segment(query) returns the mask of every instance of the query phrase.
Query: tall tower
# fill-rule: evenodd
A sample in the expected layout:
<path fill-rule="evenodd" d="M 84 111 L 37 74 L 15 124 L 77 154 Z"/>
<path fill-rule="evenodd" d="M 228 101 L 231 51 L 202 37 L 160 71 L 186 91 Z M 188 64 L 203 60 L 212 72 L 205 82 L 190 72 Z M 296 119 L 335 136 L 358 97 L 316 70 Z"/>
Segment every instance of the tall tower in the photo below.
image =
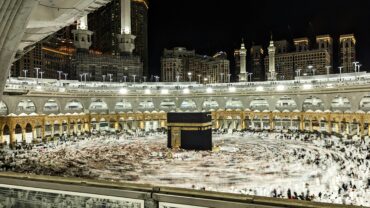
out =
<path fill-rule="evenodd" d="M 269 59 L 269 65 L 268 80 L 271 81 L 276 80 L 275 62 L 275 52 L 276 48 L 275 48 L 273 40 L 271 39 L 268 49 Z"/>
<path fill-rule="evenodd" d="M 247 74 L 246 69 L 246 60 L 247 50 L 245 48 L 244 41 L 242 41 L 240 51 L 239 49 L 240 62 L 240 66 L 239 81 L 244 81 L 248 80 L 246 79 Z"/>
<path fill-rule="evenodd" d="M 342 73 L 354 72 L 353 62 L 356 60 L 356 53 L 355 48 L 356 40 L 353 34 L 347 34 L 345 35 L 341 35 L 340 38 L 340 63 L 343 68 Z"/>
<path fill-rule="evenodd" d="M 149 1 L 147 0 L 131 0 L 131 24 L 132 28 L 131 29 L 133 34 L 136 36 L 135 41 L 135 45 L 134 54 L 140 56 L 143 62 L 144 66 L 144 75 L 148 77 L 149 76 L 148 59 L 148 17 Z"/>
<path fill-rule="evenodd" d="M 92 43 L 91 42 L 91 36 L 93 33 L 92 31 L 88 30 L 87 17 L 87 15 L 86 15 L 81 18 L 81 19 L 77 21 L 77 28 L 76 30 L 72 30 L 72 32 L 74 36 L 74 44 L 78 52 L 88 52 L 89 49 Z"/>
<path fill-rule="evenodd" d="M 136 36 L 132 35 L 131 32 L 131 0 L 121 0 L 121 5 L 120 3 L 121 11 L 121 34 L 117 34 L 117 37 L 121 54 L 122 55 L 131 55 L 133 51 L 135 48 L 135 40 Z"/>
<path fill-rule="evenodd" d="M 316 37 L 316 41 L 319 50 L 324 50 L 328 52 L 329 56 L 329 65 L 332 66 L 333 64 L 333 39 L 329 36 L 331 35 L 321 35 Z M 333 67 L 330 68 L 330 69 L 332 73 Z"/>

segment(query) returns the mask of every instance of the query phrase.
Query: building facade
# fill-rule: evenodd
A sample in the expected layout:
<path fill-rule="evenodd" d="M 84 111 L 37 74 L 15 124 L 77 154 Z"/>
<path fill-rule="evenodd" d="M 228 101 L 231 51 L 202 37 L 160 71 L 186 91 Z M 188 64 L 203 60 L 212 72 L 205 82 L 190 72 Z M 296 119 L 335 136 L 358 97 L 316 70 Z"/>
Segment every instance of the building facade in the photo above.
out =
<path fill-rule="evenodd" d="M 251 60 L 252 74 L 251 79 L 252 77 L 252 81 L 263 81 L 265 76 L 263 64 L 263 56 L 264 52 L 262 46 L 260 45 L 255 45 L 251 47 Z"/>
<path fill-rule="evenodd" d="M 340 41 L 339 39 L 340 45 L 339 55 L 340 59 L 340 66 L 343 66 L 342 73 L 344 73 L 354 72 L 354 67 L 353 62 L 357 61 L 356 60 L 356 40 L 353 34 L 346 34 L 340 36 Z"/>
<path fill-rule="evenodd" d="M 220 52 L 216 53 L 213 57 L 195 54 L 195 50 L 188 50 L 182 47 L 177 47 L 171 50 L 165 49 L 163 55 L 161 59 L 161 73 L 162 81 L 166 82 L 189 81 L 196 81 L 202 83 L 212 83 L 227 82 L 229 81 L 230 67 L 230 63 L 225 52 Z"/>
<path fill-rule="evenodd" d="M 119 56 L 121 52 L 117 35 L 121 33 L 121 0 L 112 0 L 109 4 L 88 15 L 89 23 L 89 28 L 94 34 L 92 37 L 92 49 L 101 51 L 104 54 L 110 54 Z M 144 69 L 142 73 L 148 76 L 148 12 L 148 0 L 131 0 L 131 33 L 136 36 L 135 41 L 135 48 L 132 54 L 139 56 L 143 62 Z"/>
<path fill-rule="evenodd" d="M 310 48 L 310 44 L 308 38 L 302 38 L 294 39 L 294 51 L 289 50 L 290 46 L 286 40 L 280 41 L 273 43 L 276 49 L 274 63 L 276 73 L 276 79 L 281 80 L 289 80 L 294 79 L 295 76 L 303 76 L 320 75 L 327 74 L 327 66 L 332 66 L 333 62 L 332 53 L 332 39 L 328 34 L 323 36 L 318 36 L 316 39 L 316 45 L 318 46 L 313 49 Z M 264 57 L 265 71 L 266 73 L 271 67 L 269 63 L 271 61 L 269 56 Z"/>

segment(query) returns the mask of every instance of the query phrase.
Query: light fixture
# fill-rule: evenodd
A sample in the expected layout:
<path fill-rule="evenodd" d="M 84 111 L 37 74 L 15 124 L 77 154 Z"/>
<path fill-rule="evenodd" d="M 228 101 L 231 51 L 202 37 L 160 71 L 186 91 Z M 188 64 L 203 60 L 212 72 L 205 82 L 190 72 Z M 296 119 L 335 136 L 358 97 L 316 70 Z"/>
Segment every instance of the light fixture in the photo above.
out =
<path fill-rule="evenodd" d="M 209 87 L 206 89 L 207 94 L 208 93 L 213 93 L 213 88 Z"/>
<path fill-rule="evenodd" d="M 169 90 L 167 89 L 162 89 L 161 92 L 161 94 L 168 94 L 169 92 Z"/>
<path fill-rule="evenodd" d="M 147 94 L 151 94 L 151 90 L 149 89 L 145 89 L 144 92 L 144 94 L 149 95 Z"/>
<path fill-rule="evenodd" d="M 229 88 L 229 92 L 235 92 L 236 90 L 236 88 L 232 86 L 230 87 Z"/>
<path fill-rule="evenodd" d="M 278 85 L 276 88 L 277 91 L 284 91 L 285 90 L 285 86 L 283 85 Z"/>
<path fill-rule="evenodd" d="M 257 92 L 261 92 L 265 90 L 264 89 L 263 86 L 258 86 L 256 89 Z"/>
<path fill-rule="evenodd" d="M 183 91 L 184 94 L 189 94 L 190 92 L 189 88 L 184 88 Z"/>
<path fill-rule="evenodd" d="M 127 94 L 128 91 L 127 88 L 121 88 L 119 91 L 120 94 Z"/>
<path fill-rule="evenodd" d="M 303 87 L 304 90 L 307 90 L 312 89 L 312 85 L 310 84 L 304 84 Z"/>

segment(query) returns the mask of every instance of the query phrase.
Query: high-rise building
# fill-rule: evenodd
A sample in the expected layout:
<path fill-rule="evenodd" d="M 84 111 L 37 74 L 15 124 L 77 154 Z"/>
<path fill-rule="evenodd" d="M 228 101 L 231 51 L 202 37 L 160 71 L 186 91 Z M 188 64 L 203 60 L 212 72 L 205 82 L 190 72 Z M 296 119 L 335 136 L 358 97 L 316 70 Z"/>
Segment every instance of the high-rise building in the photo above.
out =
<path fill-rule="evenodd" d="M 124 28 L 116 37 L 118 41 L 118 46 L 120 51 L 119 55 L 101 54 L 92 52 L 89 49 L 92 44 L 91 36 L 94 33 L 88 29 L 87 22 L 87 16 L 81 18 L 77 26 L 77 29 L 72 31 L 74 35 L 74 43 L 77 53 L 73 56 L 72 65 L 76 73 L 75 78 L 82 80 L 91 81 L 141 81 L 143 66 L 139 56 L 131 55 L 135 47 L 134 41 L 135 36 L 131 34 L 130 11 L 130 0 L 120 0 L 123 2 L 120 9 L 122 10 L 121 14 L 120 27 Z"/>
<path fill-rule="evenodd" d="M 36 72 L 35 68 L 41 68 L 43 67 L 42 52 L 42 43 L 36 43 L 33 49 L 23 55 L 20 59 L 13 63 L 11 70 L 11 76 L 16 77 L 25 77 L 23 76 L 32 77 L 36 77 Z"/>
<path fill-rule="evenodd" d="M 356 48 L 355 50 L 356 44 L 356 40 L 353 34 L 346 34 L 340 36 L 340 50 L 339 54 L 340 60 L 340 65 L 343 67 L 342 72 L 343 73 L 353 72 L 354 70 L 353 62 L 357 61 L 356 60 Z"/>
<path fill-rule="evenodd" d="M 142 59 L 144 68 L 143 67 L 143 72 L 145 76 L 149 76 L 148 55 L 148 4 L 148 0 L 132 0 L 131 12 L 131 16 L 132 34 L 136 35 L 135 43 L 135 47 L 134 54 L 135 54 L 139 55 Z"/>
<path fill-rule="evenodd" d="M 297 52 L 301 52 L 308 51 L 309 49 L 309 41 L 307 37 L 303 37 L 305 38 L 297 38 L 293 40 L 295 48 L 296 53 Z"/>
<path fill-rule="evenodd" d="M 121 0 L 112 0 L 110 3 L 94 12 L 89 15 L 89 28 L 93 33 L 92 49 L 101 51 L 104 54 L 120 55 L 121 51 L 119 47 L 119 42 L 117 35 L 121 34 L 122 29 L 121 20 Z M 132 53 L 139 56 L 142 60 L 144 65 L 144 74 L 148 76 L 148 31 L 147 27 L 148 21 L 148 0 L 131 0 L 131 5 L 130 26 L 131 24 L 130 33 L 135 36 L 134 40 L 135 46 Z"/>
<path fill-rule="evenodd" d="M 162 81 L 168 82 L 185 81 L 196 81 L 202 83 L 209 83 L 228 82 L 228 75 L 230 72 L 230 64 L 228 59 L 227 61 L 227 56 L 225 52 L 220 52 L 216 53 L 213 57 L 202 55 L 197 55 L 194 50 L 186 50 L 186 48 L 181 47 L 177 47 L 171 50 L 165 49 L 163 55 L 161 59 L 161 65 Z"/>
<path fill-rule="evenodd" d="M 251 56 L 252 74 L 253 72 L 252 77 L 251 75 L 253 81 L 262 81 L 264 80 L 264 76 L 263 59 L 262 60 L 263 53 L 263 49 L 261 45 L 255 45 L 251 47 Z"/>
<path fill-rule="evenodd" d="M 333 61 L 332 56 L 332 38 L 328 35 L 323 35 L 316 38 L 317 47 L 313 49 L 310 49 L 310 44 L 308 38 L 299 38 L 293 40 L 295 48 L 295 51 L 289 51 L 289 45 L 286 40 L 282 41 L 277 41 L 276 44 L 274 43 L 276 54 L 273 52 L 274 58 L 270 57 L 270 49 L 272 49 L 271 42 L 269 48 L 269 56 L 265 57 L 265 71 L 268 72 L 273 68 L 275 68 L 276 74 L 276 79 L 281 80 L 287 80 L 294 79 L 295 76 L 314 75 L 321 75 L 327 73 L 327 66 L 332 66 Z M 274 60 L 274 65 L 269 63 Z"/>

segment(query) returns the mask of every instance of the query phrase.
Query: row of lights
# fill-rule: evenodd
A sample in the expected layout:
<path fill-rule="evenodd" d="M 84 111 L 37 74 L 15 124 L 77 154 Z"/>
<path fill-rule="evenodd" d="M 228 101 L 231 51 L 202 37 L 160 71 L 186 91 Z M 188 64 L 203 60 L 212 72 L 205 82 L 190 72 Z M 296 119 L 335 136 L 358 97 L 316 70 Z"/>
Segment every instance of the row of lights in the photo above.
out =
<path fill-rule="evenodd" d="M 276 87 L 276 91 L 282 91 L 286 90 L 286 86 L 284 85 L 279 85 L 277 86 Z M 308 90 L 312 89 L 312 85 L 310 84 L 305 84 L 302 86 L 303 90 Z M 120 94 L 126 94 L 128 93 L 128 89 L 126 88 L 121 88 L 119 91 Z M 228 89 L 228 91 L 232 93 L 236 92 L 236 87 L 232 86 L 231 85 Z M 165 95 L 169 94 L 169 90 L 167 89 L 161 89 L 160 93 L 164 95 Z M 257 92 L 262 92 L 264 91 L 264 87 L 263 86 L 259 86 L 255 88 Z M 209 87 L 207 88 L 206 89 L 206 93 L 210 94 L 214 92 L 213 88 Z M 184 94 L 190 94 L 190 89 L 188 88 L 186 88 L 182 90 L 183 95 Z M 144 94 L 149 95 L 151 94 L 151 90 L 149 89 L 145 89 L 144 92 Z"/>

